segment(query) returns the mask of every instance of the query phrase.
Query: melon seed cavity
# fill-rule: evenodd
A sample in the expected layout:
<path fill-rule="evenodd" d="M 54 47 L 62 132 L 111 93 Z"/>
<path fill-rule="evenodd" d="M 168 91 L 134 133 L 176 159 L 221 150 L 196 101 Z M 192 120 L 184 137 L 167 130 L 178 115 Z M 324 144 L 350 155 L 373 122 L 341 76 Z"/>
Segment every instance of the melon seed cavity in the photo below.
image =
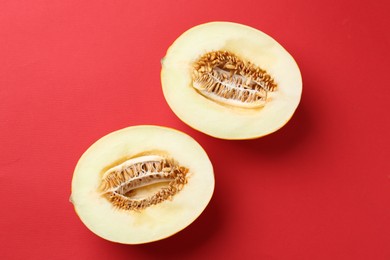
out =
<path fill-rule="evenodd" d="M 256 108 L 264 106 L 267 101 L 267 93 L 277 90 L 277 85 L 272 78 L 267 72 L 248 61 L 243 60 L 231 52 L 225 51 L 212 51 L 201 56 L 193 65 L 192 78 L 193 82 L 193 86 L 200 94 L 209 99 L 222 104 L 236 107 L 249 108 Z"/>
<path fill-rule="evenodd" d="M 138 211 L 172 198 L 177 193 L 182 190 L 187 181 L 187 177 L 188 169 L 180 165 L 173 159 L 158 155 L 146 155 L 133 158 L 122 163 L 106 171 L 103 176 L 101 181 L 100 190 L 101 194 L 114 206 L 121 209 Z"/>

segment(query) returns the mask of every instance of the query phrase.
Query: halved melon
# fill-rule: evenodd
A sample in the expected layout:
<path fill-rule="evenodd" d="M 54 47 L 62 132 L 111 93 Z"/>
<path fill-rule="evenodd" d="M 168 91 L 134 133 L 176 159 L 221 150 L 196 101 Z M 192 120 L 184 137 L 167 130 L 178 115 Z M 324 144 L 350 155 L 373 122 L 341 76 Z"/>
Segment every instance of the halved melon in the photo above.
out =
<path fill-rule="evenodd" d="M 183 121 L 193 128 L 212 136 L 225 139 L 247 139 L 261 137 L 277 130 L 287 123 L 292 116 L 300 101 L 302 90 L 302 80 L 298 66 L 290 54 L 272 38 L 264 33 L 248 26 L 229 22 L 211 22 L 194 27 L 184 33 L 171 45 L 162 61 L 161 80 L 165 99 L 175 114 Z"/>
<path fill-rule="evenodd" d="M 92 145 L 82 156 L 78 162 L 73 175 L 71 200 L 77 213 L 84 224 L 93 232 L 99 236 L 110 241 L 128 244 L 139 244 L 159 240 L 170 236 L 183 229 L 195 220 L 203 211 L 211 199 L 214 188 L 214 178 L 212 165 L 206 153 L 196 141 L 184 133 L 172 129 L 155 126 L 134 126 L 117 131 L 105 136 Z"/>

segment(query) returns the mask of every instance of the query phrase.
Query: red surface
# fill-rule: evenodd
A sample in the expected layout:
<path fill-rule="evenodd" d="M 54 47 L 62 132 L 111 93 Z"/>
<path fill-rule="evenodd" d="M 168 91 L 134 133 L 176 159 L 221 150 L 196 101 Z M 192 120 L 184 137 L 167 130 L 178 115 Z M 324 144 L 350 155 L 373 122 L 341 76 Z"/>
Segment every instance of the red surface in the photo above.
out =
<path fill-rule="evenodd" d="M 177 259 L 254 259 L 276 260 L 281 259 L 365 259 L 390 260 L 390 231 L 389 96 L 389 4 L 384 0 L 367 3 L 360 1 L 238 1 L 176 1 L 172 5 L 159 1 L 9 1 L 0 1 L 0 200 L 1 204 L 0 227 L 0 259 L 7 259 Z M 73 170 L 79 157 L 95 140 L 112 131 L 136 124 L 155 124 L 173 127 L 191 135 L 206 149 L 215 167 L 216 187 L 214 197 L 205 212 L 191 226 L 169 239 L 145 245 L 129 246 L 111 243 L 94 235 L 81 223 L 68 200 Z M 176 37 L 194 25 L 213 20 L 235 21 L 258 28 L 274 37 L 293 55 L 301 68 L 304 84 L 302 103 L 291 121 L 281 131 L 261 139 L 246 141 L 228 141 L 211 138 L 188 127 L 173 114 L 164 100 L 160 85 L 160 60 Z"/>

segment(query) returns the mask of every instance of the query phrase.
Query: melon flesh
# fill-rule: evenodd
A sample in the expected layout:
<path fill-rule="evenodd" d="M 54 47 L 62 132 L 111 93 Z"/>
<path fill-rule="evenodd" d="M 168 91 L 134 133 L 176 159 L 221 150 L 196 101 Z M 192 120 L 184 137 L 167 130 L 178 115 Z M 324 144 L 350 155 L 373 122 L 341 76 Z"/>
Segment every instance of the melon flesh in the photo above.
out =
<path fill-rule="evenodd" d="M 165 98 L 172 110 L 183 122 L 200 131 L 212 136 L 225 139 L 247 139 L 261 137 L 277 130 L 287 123 L 292 116 L 300 101 L 302 90 L 302 80 L 298 66 L 290 54 L 278 43 L 271 37 L 260 31 L 244 25 L 227 22 L 211 22 L 194 27 L 184 33 L 171 45 L 162 61 L 161 81 Z M 191 72 L 193 68 L 193 63 L 201 56 L 207 52 L 217 51 L 219 50 L 228 51 L 254 64 L 267 71 L 274 79 L 278 86 L 277 91 L 268 93 L 267 103 L 263 108 L 250 109 L 236 108 L 232 106 L 225 106 L 204 97 L 193 87 Z"/>
<path fill-rule="evenodd" d="M 184 133 L 168 128 L 153 126 L 136 126 L 120 130 L 103 137 L 91 146 L 80 158 L 73 175 L 71 201 L 74 205 L 75 210 L 82 221 L 89 229 L 97 235 L 110 241 L 128 244 L 139 244 L 159 240 L 173 235 L 193 222 L 203 211 L 211 199 L 214 188 L 214 178 L 212 165 L 206 153 L 196 141 Z M 108 166 L 115 165 L 118 160 L 140 154 L 146 151 L 163 151 L 189 169 L 188 182 L 181 191 L 174 195 L 172 200 L 167 200 L 139 211 L 118 209 L 100 194 L 99 187 L 102 177 Z"/>

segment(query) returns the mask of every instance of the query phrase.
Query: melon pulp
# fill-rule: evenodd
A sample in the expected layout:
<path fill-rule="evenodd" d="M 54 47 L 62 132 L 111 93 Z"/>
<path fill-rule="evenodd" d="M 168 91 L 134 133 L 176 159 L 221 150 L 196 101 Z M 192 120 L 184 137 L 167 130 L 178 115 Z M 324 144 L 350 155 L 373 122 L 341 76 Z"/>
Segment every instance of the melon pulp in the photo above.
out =
<path fill-rule="evenodd" d="M 206 207 L 212 196 L 214 188 L 214 178 L 212 165 L 206 153 L 196 141 L 184 133 L 169 128 L 154 126 L 133 126 L 114 132 L 103 137 L 96 142 L 83 154 L 78 162 L 73 175 L 71 200 L 78 215 L 87 228 L 99 236 L 110 241 L 128 244 L 137 244 L 151 242 L 168 237 L 183 229 L 194 221 Z"/>
<path fill-rule="evenodd" d="M 164 96 L 168 104 L 173 111 L 183 122 L 196 129 L 211 136 L 224 139 L 248 139 L 260 137 L 271 133 L 279 129 L 288 122 L 294 113 L 300 101 L 302 90 L 302 80 L 298 66 L 290 54 L 278 43 L 272 38 L 259 30 L 240 24 L 228 22 L 211 22 L 194 27 L 185 32 L 171 45 L 162 61 L 161 79 Z"/>

